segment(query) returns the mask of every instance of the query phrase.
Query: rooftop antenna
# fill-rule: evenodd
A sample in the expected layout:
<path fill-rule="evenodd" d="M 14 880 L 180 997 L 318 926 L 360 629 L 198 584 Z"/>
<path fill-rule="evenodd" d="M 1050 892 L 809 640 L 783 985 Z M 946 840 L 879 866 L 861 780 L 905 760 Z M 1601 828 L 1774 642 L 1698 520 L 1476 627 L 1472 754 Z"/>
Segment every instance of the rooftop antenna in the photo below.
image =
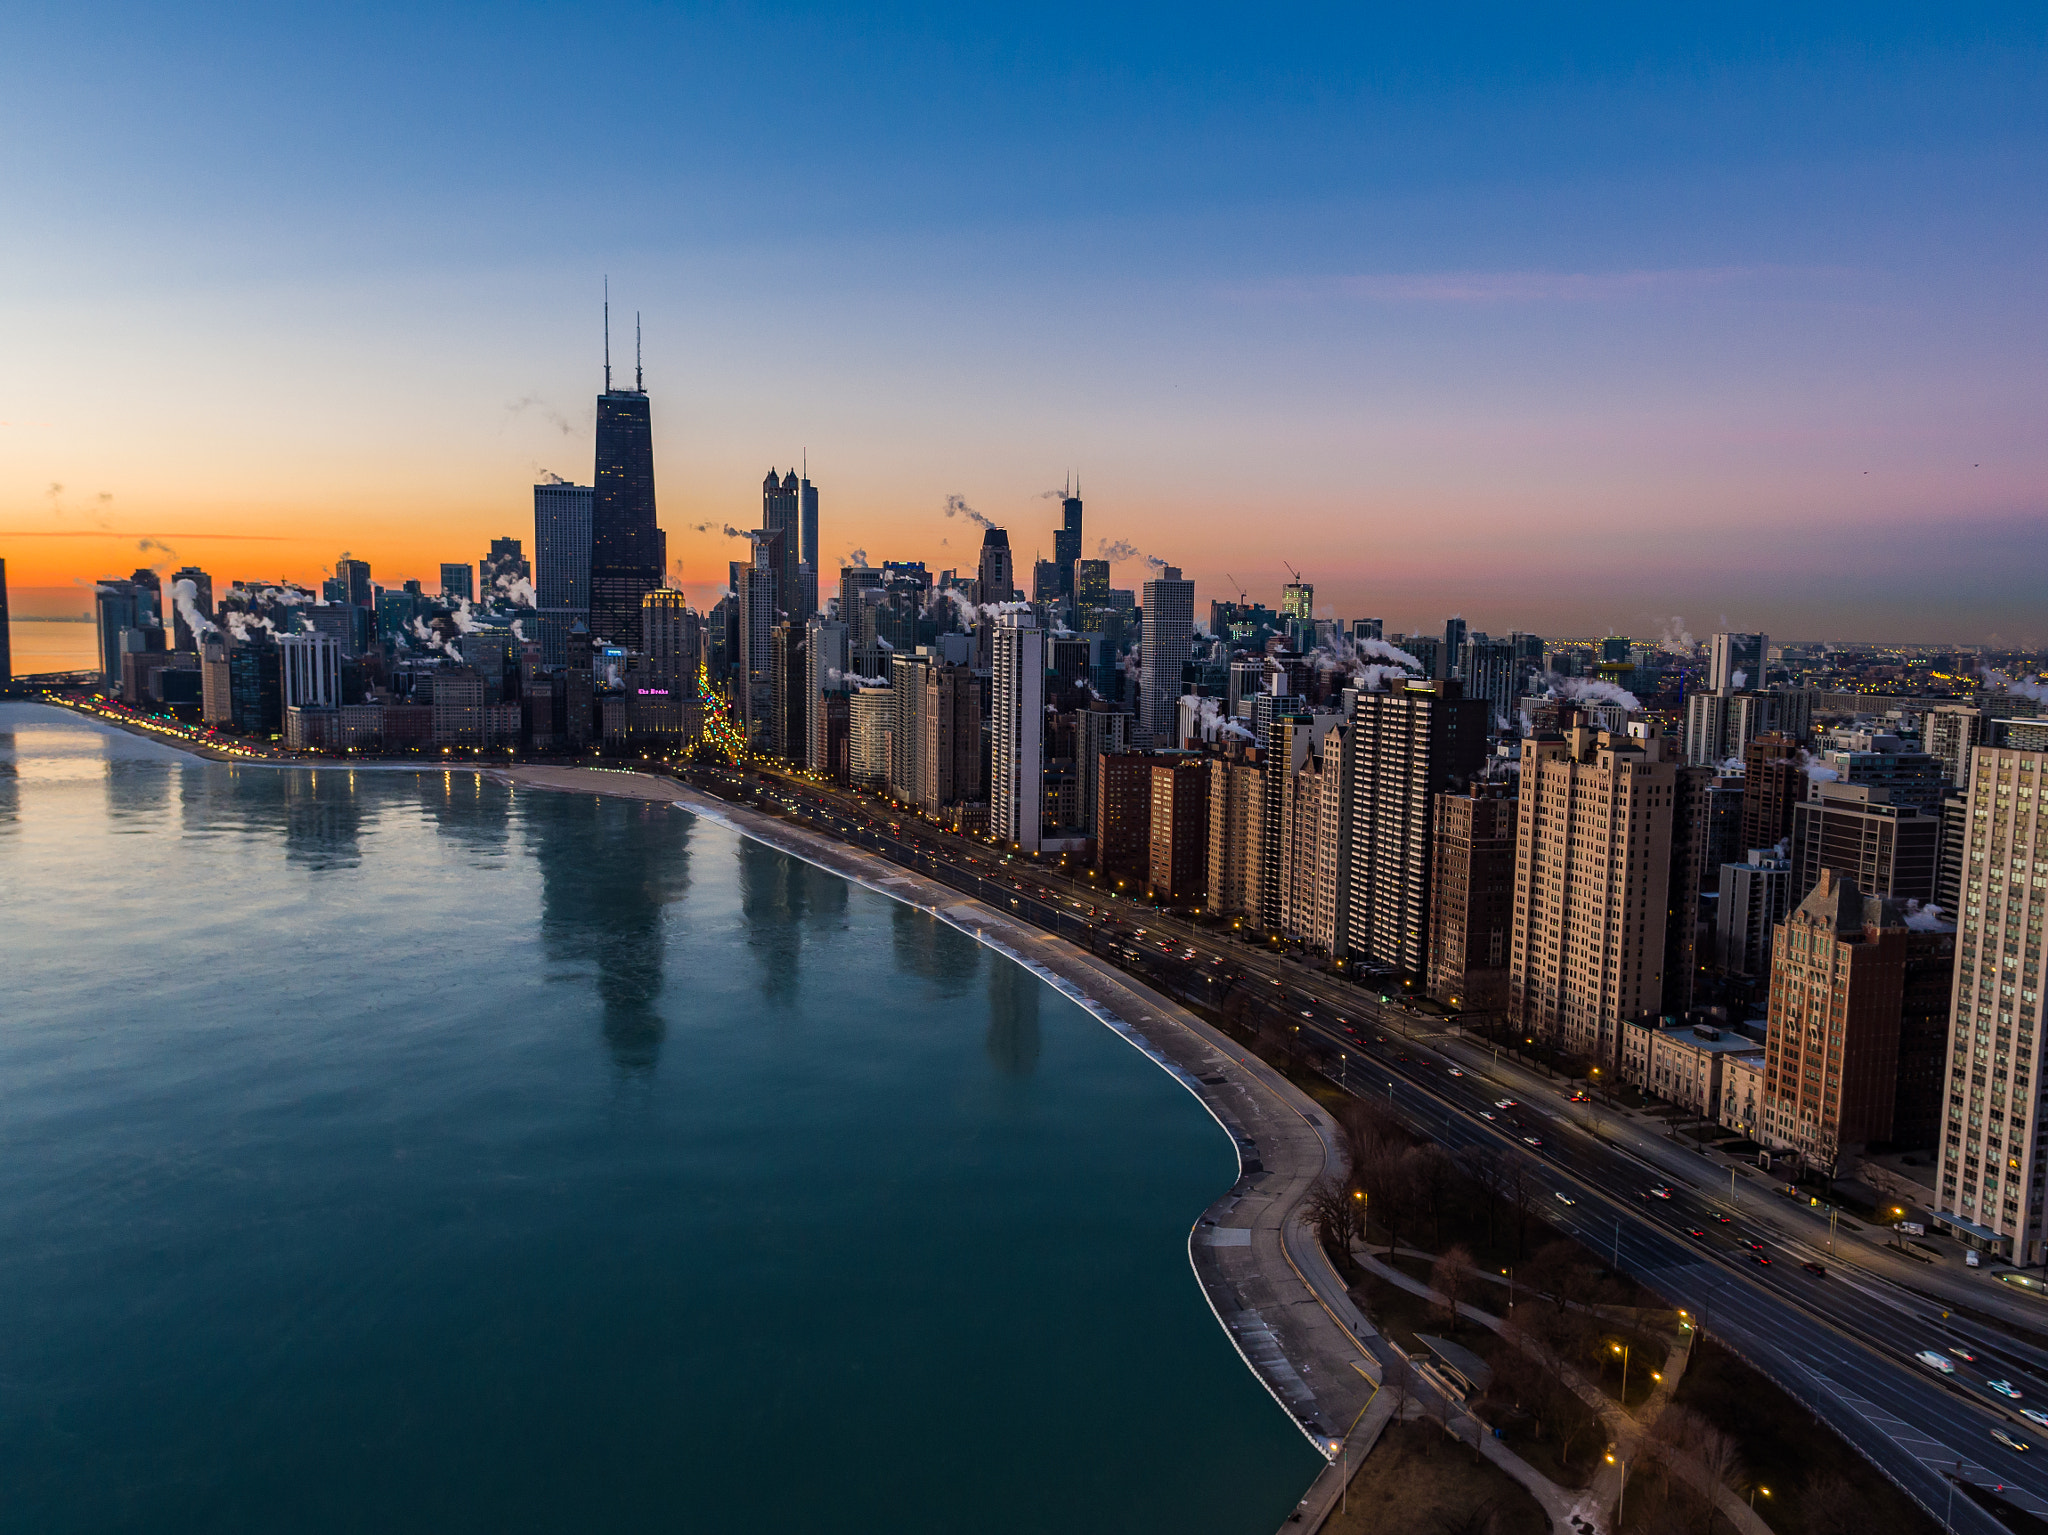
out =
<path fill-rule="evenodd" d="M 608 274 L 604 280 L 604 357 L 605 391 L 608 395 L 612 390 L 609 354 L 609 316 L 608 293 Z"/>
<path fill-rule="evenodd" d="M 636 343 L 636 379 L 635 390 L 639 393 L 645 393 L 642 377 L 641 358 L 641 337 L 640 314 L 636 311 L 635 325 Z"/>

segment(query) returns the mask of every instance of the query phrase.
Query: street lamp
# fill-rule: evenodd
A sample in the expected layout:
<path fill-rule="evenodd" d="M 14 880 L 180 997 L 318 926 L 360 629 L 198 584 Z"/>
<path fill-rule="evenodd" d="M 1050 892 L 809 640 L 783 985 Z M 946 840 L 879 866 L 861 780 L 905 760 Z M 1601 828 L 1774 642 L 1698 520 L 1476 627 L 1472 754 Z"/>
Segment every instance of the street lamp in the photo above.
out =
<path fill-rule="evenodd" d="M 1626 1409 L 1626 1383 L 1629 1355 L 1629 1347 L 1625 1344 L 1615 1344 L 1610 1346 L 1612 1352 L 1620 1355 L 1623 1359 L 1623 1366 L 1621 1388 L 1621 1399 L 1624 1412 Z"/>
<path fill-rule="evenodd" d="M 1626 1457 L 1618 1457 L 1611 1451 L 1604 1457 L 1609 1464 L 1619 1464 L 1621 1471 L 1621 1482 L 1618 1494 L 1615 1526 L 1618 1531 L 1622 1526 L 1628 1468 Z"/>

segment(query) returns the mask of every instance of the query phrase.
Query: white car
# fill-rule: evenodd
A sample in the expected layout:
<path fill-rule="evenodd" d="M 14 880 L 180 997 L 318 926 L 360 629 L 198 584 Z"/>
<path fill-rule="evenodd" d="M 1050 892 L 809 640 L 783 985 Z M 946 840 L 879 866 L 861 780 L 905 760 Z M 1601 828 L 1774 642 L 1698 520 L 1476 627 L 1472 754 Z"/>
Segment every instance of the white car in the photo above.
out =
<path fill-rule="evenodd" d="M 1673 1197 L 1671 1190 L 1667 1187 L 1658 1186 L 1650 1189 L 1650 1193 L 1658 1199 L 1669 1200 Z"/>
<path fill-rule="evenodd" d="M 1944 1374 L 1953 1374 L 1955 1370 L 1954 1363 L 1942 1354 L 1929 1350 L 1922 1350 L 1914 1356 L 1917 1361 L 1929 1368 Z"/>
<path fill-rule="evenodd" d="M 2021 1398 L 2022 1393 L 2007 1380 L 1991 1380 L 1986 1382 L 1988 1389 L 2009 1399 L 2017 1401 Z"/>
<path fill-rule="evenodd" d="M 1503 1110 L 1509 1110 L 1518 1106 L 1514 1100 L 1504 1098 L 1495 1102 L 1493 1107 Z"/>
<path fill-rule="evenodd" d="M 2041 1427 L 2048 1428 L 2048 1413 L 2036 1408 L 2022 1408 L 2021 1412 L 2023 1417 Z"/>
<path fill-rule="evenodd" d="M 1566 1206 L 1574 1206 L 1576 1201 L 1560 1190 L 1555 1193 L 1555 1198 Z"/>

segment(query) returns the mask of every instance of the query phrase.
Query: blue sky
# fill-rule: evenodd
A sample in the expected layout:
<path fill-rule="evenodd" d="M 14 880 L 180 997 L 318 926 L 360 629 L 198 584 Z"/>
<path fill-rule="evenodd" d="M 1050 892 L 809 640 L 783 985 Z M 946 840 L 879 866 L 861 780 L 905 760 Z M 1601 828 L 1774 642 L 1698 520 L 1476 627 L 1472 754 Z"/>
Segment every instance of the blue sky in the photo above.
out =
<path fill-rule="evenodd" d="M 1278 589 L 1280 557 L 1310 569 L 1327 606 L 1409 627 L 1461 610 L 1477 627 L 1637 631 L 1678 613 L 1699 633 L 1727 620 L 1784 634 L 2048 642 L 2036 575 L 2048 553 L 2042 307 L 2043 13 L 2008 10 L 1459 10 L 945 9 L 701 7 L 155 8 L 64 5 L 12 11 L 0 154 L 10 228 L 0 305 L 15 362 L 0 377 L 0 532 L 69 526 L 92 503 L 139 527 L 285 528 L 295 562 L 352 547 L 395 579 L 517 527 L 537 469 L 586 478 L 598 280 L 612 277 L 615 358 L 645 310 L 664 518 L 684 581 L 701 591 L 730 551 L 698 522 L 749 519 L 762 470 L 807 449 L 826 494 L 828 546 L 967 563 L 938 507 L 956 492 L 1050 553 L 1043 491 L 1071 465 L 1086 476 L 1092 529 L 1185 564 L 1208 596 L 1228 582 Z M 47 549 L 12 549 L 9 565 L 69 580 Z"/>

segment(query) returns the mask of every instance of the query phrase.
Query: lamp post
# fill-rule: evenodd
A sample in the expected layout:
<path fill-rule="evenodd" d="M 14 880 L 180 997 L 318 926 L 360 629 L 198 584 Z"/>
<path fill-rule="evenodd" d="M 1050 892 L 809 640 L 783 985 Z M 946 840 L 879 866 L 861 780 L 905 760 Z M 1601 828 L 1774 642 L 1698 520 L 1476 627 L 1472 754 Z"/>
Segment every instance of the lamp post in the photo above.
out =
<path fill-rule="evenodd" d="M 1628 1468 L 1626 1457 L 1619 1457 L 1611 1451 L 1605 1457 L 1609 1464 L 1619 1464 L 1621 1472 L 1621 1482 L 1618 1494 L 1615 1524 L 1617 1532 L 1622 1526 Z"/>
<path fill-rule="evenodd" d="M 1625 1344 L 1610 1345 L 1612 1352 L 1617 1353 L 1623 1358 L 1623 1366 L 1621 1386 L 1621 1403 L 1623 1410 L 1627 1411 L 1626 1394 L 1626 1385 L 1629 1355 L 1629 1346 Z"/>

